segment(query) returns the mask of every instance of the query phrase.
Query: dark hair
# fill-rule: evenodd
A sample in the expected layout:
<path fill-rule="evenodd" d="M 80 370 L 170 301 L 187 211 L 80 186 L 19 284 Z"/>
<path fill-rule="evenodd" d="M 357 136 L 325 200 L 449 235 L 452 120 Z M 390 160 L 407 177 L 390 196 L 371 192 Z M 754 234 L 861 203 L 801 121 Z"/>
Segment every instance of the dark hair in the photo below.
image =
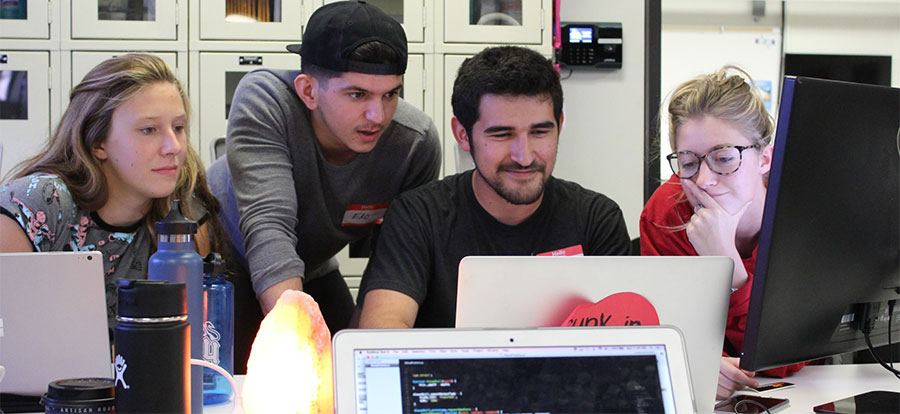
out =
<path fill-rule="evenodd" d="M 489 47 L 467 60 L 461 65 L 454 83 L 451 101 L 454 115 L 471 138 L 471 129 L 480 116 L 480 100 L 485 94 L 504 95 L 546 96 L 552 99 L 555 120 L 559 123 L 562 114 L 563 96 L 559 74 L 549 60 L 536 51 L 527 48 L 514 46 Z"/>
<path fill-rule="evenodd" d="M 379 41 L 371 41 L 358 46 L 347 58 L 348 61 L 379 64 L 400 64 L 405 57 L 400 54 L 388 45 Z M 341 76 L 342 72 L 331 70 L 318 65 L 301 60 L 301 72 L 313 77 L 319 81 L 327 83 L 330 79 Z"/>

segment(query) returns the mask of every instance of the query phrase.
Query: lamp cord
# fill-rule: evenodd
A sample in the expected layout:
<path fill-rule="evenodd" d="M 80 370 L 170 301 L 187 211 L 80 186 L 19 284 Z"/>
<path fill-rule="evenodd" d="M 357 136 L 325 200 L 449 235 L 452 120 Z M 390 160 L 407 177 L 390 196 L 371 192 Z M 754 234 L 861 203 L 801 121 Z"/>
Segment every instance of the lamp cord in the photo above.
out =
<path fill-rule="evenodd" d="M 745 413 L 749 412 L 742 409 L 747 405 L 753 405 L 764 410 L 762 411 L 768 414 L 772 414 L 767 407 L 759 402 L 747 399 L 737 401 L 734 406 L 734 413 L 738 414 Z"/>
<path fill-rule="evenodd" d="M 204 360 L 191 358 L 190 361 L 191 365 L 197 365 L 212 369 L 226 378 L 229 382 L 232 388 L 234 397 L 232 414 L 243 414 L 243 404 L 240 392 L 233 376 L 224 369 L 217 365 Z"/>

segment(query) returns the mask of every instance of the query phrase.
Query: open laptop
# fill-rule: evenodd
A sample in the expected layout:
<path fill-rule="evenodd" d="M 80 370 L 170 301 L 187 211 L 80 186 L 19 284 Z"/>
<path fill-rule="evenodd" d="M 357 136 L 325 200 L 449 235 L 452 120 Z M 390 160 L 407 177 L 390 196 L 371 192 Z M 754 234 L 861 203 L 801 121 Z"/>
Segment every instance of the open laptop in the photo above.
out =
<path fill-rule="evenodd" d="M 86 377 L 112 377 L 111 355 L 107 323 L 105 287 L 101 252 L 56 252 L 52 253 L 0 253 L 0 364 L 6 368 L 6 375 L 0 384 L 0 393 L 37 396 L 45 393 L 49 382 L 60 379 Z"/>
<path fill-rule="evenodd" d="M 621 257 L 587 256 L 581 257 L 486 256 L 465 258 L 460 262 L 459 274 L 456 328 L 475 327 L 505 328 L 516 327 L 560 326 L 577 305 L 596 302 L 616 293 L 633 291 L 648 300 L 655 310 L 661 324 L 677 326 L 684 335 L 690 367 L 692 382 L 699 412 L 713 412 L 733 271 L 733 261 L 726 257 Z"/>
<path fill-rule="evenodd" d="M 563 413 L 632 412 L 695 413 L 682 337 L 676 328 L 664 326 L 650 327 L 602 327 L 507 329 L 418 329 L 396 330 L 343 330 L 336 334 L 333 344 L 335 407 L 337 413 L 449 413 L 453 412 L 514 413 L 530 412 Z"/>

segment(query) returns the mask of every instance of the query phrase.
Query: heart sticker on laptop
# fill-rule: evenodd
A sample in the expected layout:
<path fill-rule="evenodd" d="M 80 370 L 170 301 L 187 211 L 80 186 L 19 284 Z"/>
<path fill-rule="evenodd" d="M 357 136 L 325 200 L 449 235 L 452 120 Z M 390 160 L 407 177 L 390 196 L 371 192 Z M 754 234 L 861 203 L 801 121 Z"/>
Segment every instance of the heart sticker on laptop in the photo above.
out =
<path fill-rule="evenodd" d="M 655 308 L 647 299 L 640 295 L 632 292 L 620 292 L 606 297 L 598 302 L 578 305 L 563 322 L 562 326 L 646 326 L 659 325 L 659 319 Z"/>

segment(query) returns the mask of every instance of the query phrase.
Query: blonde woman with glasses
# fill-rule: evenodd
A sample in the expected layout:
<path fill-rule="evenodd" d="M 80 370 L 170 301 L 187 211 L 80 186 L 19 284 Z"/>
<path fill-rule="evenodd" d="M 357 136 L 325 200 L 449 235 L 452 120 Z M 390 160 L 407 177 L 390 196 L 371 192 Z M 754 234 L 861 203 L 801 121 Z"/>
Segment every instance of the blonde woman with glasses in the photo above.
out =
<path fill-rule="evenodd" d="M 642 255 L 690 256 L 730 256 L 735 263 L 717 398 L 725 398 L 738 389 L 758 386 L 755 374 L 739 369 L 739 357 L 744 333 L 766 195 L 768 174 L 772 160 L 771 140 L 774 132 L 774 122 L 750 76 L 740 68 L 727 66 L 711 74 L 702 75 L 681 84 L 673 91 L 668 110 L 672 153 L 665 157 L 674 173 L 653 195 L 642 212 L 640 222 Z M 763 371 L 767 375 L 782 377 L 799 370 L 803 363 Z"/>

